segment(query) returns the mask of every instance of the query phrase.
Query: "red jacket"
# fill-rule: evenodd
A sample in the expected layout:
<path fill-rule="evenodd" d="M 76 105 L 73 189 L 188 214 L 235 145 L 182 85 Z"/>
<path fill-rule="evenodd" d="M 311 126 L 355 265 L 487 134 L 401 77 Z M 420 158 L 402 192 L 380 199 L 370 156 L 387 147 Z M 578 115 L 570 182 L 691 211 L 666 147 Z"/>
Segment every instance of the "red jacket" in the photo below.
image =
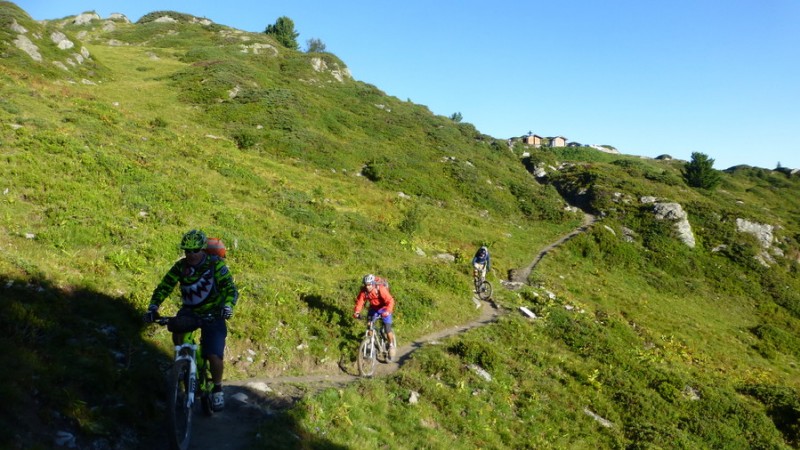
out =
<path fill-rule="evenodd" d="M 387 287 L 380 285 L 376 285 L 376 288 L 369 292 L 367 292 L 366 288 L 362 287 L 356 299 L 355 309 L 354 313 L 360 313 L 362 308 L 367 301 L 369 301 L 370 307 L 375 310 L 383 309 L 390 314 L 393 313 L 394 305 L 395 302 Z"/>

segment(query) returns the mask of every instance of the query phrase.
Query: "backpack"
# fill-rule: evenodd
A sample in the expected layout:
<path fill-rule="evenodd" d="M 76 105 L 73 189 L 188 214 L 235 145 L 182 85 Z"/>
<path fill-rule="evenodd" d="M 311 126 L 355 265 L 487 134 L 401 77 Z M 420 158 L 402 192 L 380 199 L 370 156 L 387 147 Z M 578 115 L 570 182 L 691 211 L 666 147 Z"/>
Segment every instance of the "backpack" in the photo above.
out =
<path fill-rule="evenodd" d="M 376 276 L 375 279 L 375 284 L 378 286 L 384 286 L 388 291 L 389 287 L 389 284 L 387 280 L 383 278 Z"/>
<path fill-rule="evenodd" d="M 210 255 L 217 256 L 224 259 L 226 256 L 226 248 L 224 244 L 220 238 L 209 237 L 207 240 L 207 247 L 205 248 L 205 252 Z"/>

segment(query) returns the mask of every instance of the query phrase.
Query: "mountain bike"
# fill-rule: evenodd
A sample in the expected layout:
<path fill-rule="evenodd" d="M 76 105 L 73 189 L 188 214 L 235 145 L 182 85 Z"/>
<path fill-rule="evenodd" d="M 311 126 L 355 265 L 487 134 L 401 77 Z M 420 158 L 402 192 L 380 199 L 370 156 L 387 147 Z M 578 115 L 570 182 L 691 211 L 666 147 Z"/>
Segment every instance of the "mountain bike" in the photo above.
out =
<path fill-rule="evenodd" d="M 380 314 L 375 314 L 367 318 L 367 329 L 363 340 L 360 345 L 357 359 L 360 376 L 371 377 L 374 373 L 376 362 L 380 359 L 386 362 L 390 362 L 389 353 L 389 342 L 382 320 L 377 328 L 374 323 L 381 318 Z"/>
<path fill-rule="evenodd" d="M 213 415 L 211 396 L 213 385 L 210 372 L 210 365 L 207 359 L 202 356 L 202 349 L 196 338 L 195 331 L 200 328 L 202 324 L 213 321 L 217 317 L 212 314 L 205 315 L 180 315 L 173 317 L 157 317 L 153 321 L 160 325 L 166 325 L 172 333 L 185 333 L 182 344 L 175 346 L 175 352 L 174 363 L 168 375 L 167 381 L 168 393 L 168 409 L 167 413 L 170 447 L 174 450 L 188 450 L 191 434 L 193 408 L 196 397 L 200 398 L 201 410 L 208 416 Z"/>
<path fill-rule="evenodd" d="M 475 292 L 481 300 L 487 301 L 492 297 L 493 289 L 491 283 L 486 280 L 484 274 L 480 270 L 475 270 L 473 274 L 474 286 Z"/>

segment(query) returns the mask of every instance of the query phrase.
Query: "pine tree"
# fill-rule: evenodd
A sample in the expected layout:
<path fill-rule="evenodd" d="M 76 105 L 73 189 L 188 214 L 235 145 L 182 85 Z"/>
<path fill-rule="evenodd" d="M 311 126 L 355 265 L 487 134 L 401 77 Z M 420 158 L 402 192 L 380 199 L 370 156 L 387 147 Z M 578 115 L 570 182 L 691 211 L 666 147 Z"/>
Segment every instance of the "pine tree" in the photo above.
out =
<path fill-rule="evenodd" d="M 704 189 L 712 190 L 718 186 L 721 181 L 721 174 L 713 168 L 714 158 L 713 160 L 703 153 L 695 152 L 691 154 L 691 161 L 686 163 L 682 172 L 684 178 L 689 186 Z"/>
<path fill-rule="evenodd" d="M 283 16 L 278 18 L 275 24 L 267 26 L 264 33 L 273 37 L 284 47 L 296 50 L 299 49 L 299 45 L 296 40 L 299 35 L 295 30 L 293 21 L 287 17 Z"/>

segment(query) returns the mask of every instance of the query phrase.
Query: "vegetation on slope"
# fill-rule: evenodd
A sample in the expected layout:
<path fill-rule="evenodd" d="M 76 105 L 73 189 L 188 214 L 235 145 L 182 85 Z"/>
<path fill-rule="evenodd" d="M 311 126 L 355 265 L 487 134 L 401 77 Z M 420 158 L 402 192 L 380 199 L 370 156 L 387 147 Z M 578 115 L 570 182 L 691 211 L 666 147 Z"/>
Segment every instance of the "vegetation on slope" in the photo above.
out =
<path fill-rule="evenodd" d="M 282 47 L 264 33 L 247 33 L 168 11 L 176 22 L 157 22 L 163 11 L 133 23 L 75 25 L 68 19 L 38 23 L 10 2 L 0 2 L 0 138 L 1 158 L 0 275 L 4 312 L 0 319 L 10 381 L 0 388 L 12 406 L 2 412 L 2 445 L 24 442 L 49 448 L 56 430 L 67 429 L 84 438 L 135 446 L 159 412 L 163 371 L 170 359 L 167 333 L 138 322 L 152 289 L 175 258 L 180 234 L 198 226 L 229 244 L 229 262 L 243 295 L 228 339 L 227 378 L 334 371 L 351 363 L 360 327 L 349 318 L 360 275 L 372 271 L 388 277 L 398 301 L 398 335 L 405 341 L 473 318 L 468 263 L 476 246 L 488 243 L 494 256 L 492 282 L 529 263 L 538 250 L 580 224 L 581 216 L 565 210 L 563 196 L 602 216 L 601 224 L 546 257 L 521 291 L 496 290 L 496 302 L 510 310 L 524 304 L 542 317 L 532 322 L 514 316 L 418 352 L 398 375 L 312 396 L 270 423 L 271 442 L 310 446 L 322 439 L 341 446 L 363 446 L 365 440 L 413 448 L 438 447 L 654 447 L 667 440 L 685 448 L 732 446 L 773 447 L 798 446 L 798 236 L 798 178 L 758 168 L 725 172 L 715 193 L 688 188 L 678 161 L 651 161 L 581 149 L 532 150 L 481 134 L 472 125 L 432 114 L 427 108 L 384 95 L 378 88 L 343 76 L 345 64 L 330 53 L 305 54 Z M 669 226 L 653 219 L 641 195 L 680 202 L 689 215 L 699 245 L 693 250 L 678 242 Z M 756 262 L 760 243 L 736 229 L 736 218 L 775 225 L 776 245 L 782 252 L 768 268 Z M 68 55 L 48 38 L 56 29 L 92 56 L 66 71 L 52 64 Z M 38 63 L 13 45 L 12 21 L 23 27 L 44 58 Z M 525 167 L 559 166 L 537 181 Z M 492 382 L 474 375 L 472 363 L 492 373 Z M 607 418 L 614 426 L 601 427 L 583 409 Z M 455 255 L 455 264 L 434 258 L 438 252 Z M 625 228 L 634 231 L 633 243 L 622 240 Z M 417 405 L 407 403 L 411 391 L 421 394 Z"/>

